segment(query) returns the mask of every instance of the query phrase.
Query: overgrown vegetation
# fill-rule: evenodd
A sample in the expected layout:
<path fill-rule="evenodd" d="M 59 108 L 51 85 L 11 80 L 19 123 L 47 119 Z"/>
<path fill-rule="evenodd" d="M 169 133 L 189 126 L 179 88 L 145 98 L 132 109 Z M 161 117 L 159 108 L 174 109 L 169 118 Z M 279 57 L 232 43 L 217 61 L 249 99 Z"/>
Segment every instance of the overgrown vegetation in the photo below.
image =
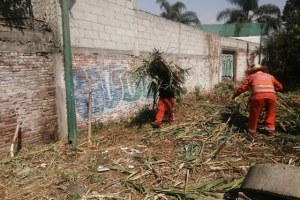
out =
<path fill-rule="evenodd" d="M 36 147 L 29 150 L 24 147 L 15 158 L 5 158 L 0 161 L 0 196 L 4 199 L 83 199 L 87 200 L 102 199 L 188 199 L 203 199 L 208 196 L 222 199 L 224 194 L 228 195 L 233 193 L 233 189 L 239 187 L 250 167 L 257 164 L 264 164 L 279 163 L 300 166 L 299 137 L 299 92 L 278 93 L 278 103 L 276 125 L 279 135 L 272 137 L 267 137 L 260 133 L 256 139 L 247 138 L 245 133 L 248 113 L 247 106 L 249 95 L 245 94 L 239 96 L 239 101 L 235 102 L 231 100 L 233 89 L 238 85 L 221 83 L 211 91 L 206 93 L 198 89 L 184 96 L 185 101 L 176 105 L 176 122 L 170 125 L 164 122 L 161 129 L 153 129 L 146 120 L 150 110 L 142 109 L 131 121 L 94 125 L 99 132 L 92 136 L 92 145 L 88 144 L 87 134 L 80 134 L 76 151 L 69 150 L 68 140 L 45 146 Z"/>
<path fill-rule="evenodd" d="M 270 69 L 271 73 L 273 74 L 283 83 L 290 86 L 289 89 L 293 89 L 298 87 L 300 83 L 299 80 L 300 72 L 299 68 L 300 64 L 300 17 L 300 1 L 296 0 L 287 0 L 283 13 L 283 17 L 282 17 L 284 28 L 279 31 L 274 33 L 270 38 L 265 49 L 265 53 L 267 56 L 267 65 Z"/>

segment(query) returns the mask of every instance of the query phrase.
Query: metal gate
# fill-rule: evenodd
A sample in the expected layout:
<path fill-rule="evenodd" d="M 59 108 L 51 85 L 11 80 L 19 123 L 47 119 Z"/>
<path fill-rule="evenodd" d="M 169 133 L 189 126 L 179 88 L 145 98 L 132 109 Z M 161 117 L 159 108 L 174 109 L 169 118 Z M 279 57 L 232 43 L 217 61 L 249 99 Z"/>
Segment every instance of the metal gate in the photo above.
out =
<path fill-rule="evenodd" d="M 233 55 L 231 54 L 223 54 L 222 71 L 222 78 L 227 78 L 232 79 L 233 77 Z"/>

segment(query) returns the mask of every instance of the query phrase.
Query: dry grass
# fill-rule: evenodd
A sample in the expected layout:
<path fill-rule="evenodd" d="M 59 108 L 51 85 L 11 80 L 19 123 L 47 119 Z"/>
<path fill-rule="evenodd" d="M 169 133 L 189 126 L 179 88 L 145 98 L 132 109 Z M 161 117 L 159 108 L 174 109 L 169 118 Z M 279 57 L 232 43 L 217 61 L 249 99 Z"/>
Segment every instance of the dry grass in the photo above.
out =
<path fill-rule="evenodd" d="M 298 106 L 293 93 L 281 95 L 278 108 L 277 124 L 280 135 L 275 137 L 267 137 L 261 134 L 256 139 L 247 138 L 245 133 L 247 112 L 245 107 L 248 99 L 247 95 L 241 96 L 239 104 L 230 100 L 234 85 L 220 85 L 210 93 L 205 95 L 198 92 L 184 96 L 184 104 L 177 104 L 176 111 L 176 123 L 171 125 L 164 123 L 162 129 L 153 129 L 148 123 L 153 120 L 153 113 L 146 109 L 129 122 L 113 123 L 97 127 L 98 133 L 93 135 L 91 147 L 88 142 L 86 133 L 80 133 L 79 138 L 79 144 L 77 150 L 70 150 L 66 140 L 47 146 L 42 146 L 28 150 L 24 149 L 13 158 L 5 158 L 0 163 L 0 193 L 1 199 L 135 199 L 200 199 L 210 196 L 217 198 L 222 198 L 224 193 L 239 186 L 251 165 L 266 163 L 280 163 L 299 166 L 299 150 L 300 146 L 298 137 L 294 134 L 298 128 L 294 123 L 298 123 L 298 112 L 295 107 Z M 108 170 L 101 172 L 96 171 L 100 165 Z"/>

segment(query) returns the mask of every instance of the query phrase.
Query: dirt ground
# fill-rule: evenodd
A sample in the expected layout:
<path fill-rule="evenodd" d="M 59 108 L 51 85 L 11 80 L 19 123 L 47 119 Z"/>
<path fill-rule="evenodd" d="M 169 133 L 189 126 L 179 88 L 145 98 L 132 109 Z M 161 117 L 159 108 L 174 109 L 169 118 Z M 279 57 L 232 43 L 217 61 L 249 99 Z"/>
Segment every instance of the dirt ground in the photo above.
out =
<path fill-rule="evenodd" d="M 288 121 L 288 114 L 295 118 L 294 107 L 299 105 L 293 101 L 283 102 L 278 106 L 277 127 L 278 131 L 276 136 L 268 137 L 262 134 L 253 139 L 246 136 L 245 132 L 247 119 L 247 95 L 241 96 L 238 102 L 231 101 L 233 86 L 223 86 L 215 89 L 210 93 L 203 95 L 196 91 L 184 97 L 182 103 L 176 103 L 176 121 L 172 124 L 164 122 L 161 129 L 153 129 L 149 123 L 154 119 L 153 111 L 146 108 L 137 112 L 135 116 L 128 120 L 120 122 L 112 122 L 108 124 L 93 123 L 93 136 L 90 144 L 87 138 L 87 131 L 79 132 L 77 149 L 70 149 L 67 139 L 53 144 L 23 149 L 13 158 L 3 158 L 0 162 L 0 199 L 43 199 L 47 200 L 74 199 L 202 199 L 209 197 L 223 199 L 226 192 L 239 187 L 251 166 L 258 164 L 283 164 L 299 166 L 299 153 L 300 145 L 298 137 L 294 132 L 298 127 L 284 123 Z"/>

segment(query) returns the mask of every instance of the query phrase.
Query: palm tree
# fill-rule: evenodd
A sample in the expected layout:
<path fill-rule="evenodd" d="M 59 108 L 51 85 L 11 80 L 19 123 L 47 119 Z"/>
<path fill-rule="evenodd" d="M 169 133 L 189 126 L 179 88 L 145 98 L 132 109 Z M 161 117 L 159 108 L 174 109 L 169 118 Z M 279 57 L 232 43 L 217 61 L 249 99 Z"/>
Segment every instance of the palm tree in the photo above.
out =
<path fill-rule="evenodd" d="M 281 12 L 277 5 L 270 4 L 265 4 L 261 6 L 258 6 L 258 1 L 260 0 L 226 0 L 230 3 L 236 6 L 238 8 L 228 8 L 223 10 L 218 13 L 217 17 L 217 21 L 225 20 L 225 23 L 234 23 L 239 24 L 246 23 L 250 23 L 254 21 L 259 22 L 262 18 L 266 19 L 271 29 L 278 30 L 281 26 L 280 20 Z"/>
<path fill-rule="evenodd" d="M 199 19 L 198 18 L 197 13 L 196 13 L 192 11 L 187 11 L 183 12 L 186 8 L 185 4 L 181 2 L 176 2 L 173 4 L 172 4 L 166 0 L 156 0 L 156 3 L 160 4 L 160 9 L 164 10 L 163 11 L 160 15 L 161 17 L 177 22 L 190 25 L 191 24 L 199 24 L 201 23 Z"/>

